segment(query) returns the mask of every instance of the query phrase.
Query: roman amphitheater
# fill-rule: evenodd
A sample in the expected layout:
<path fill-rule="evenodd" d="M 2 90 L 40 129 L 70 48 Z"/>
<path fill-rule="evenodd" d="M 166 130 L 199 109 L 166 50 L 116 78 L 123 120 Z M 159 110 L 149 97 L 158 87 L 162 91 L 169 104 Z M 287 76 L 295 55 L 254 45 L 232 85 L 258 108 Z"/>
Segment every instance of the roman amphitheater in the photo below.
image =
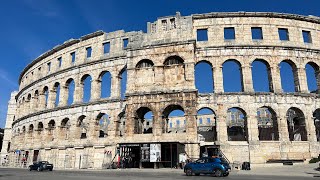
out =
<path fill-rule="evenodd" d="M 71 39 L 44 53 L 30 63 L 20 74 L 18 91 L 12 93 L 9 101 L 3 147 L 1 154 L 9 166 L 19 166 L 39 160 L 47 160 L 59 168 L 104 168 L 108 163 L 117 162 L 127 155 L 132 157 L 131 167 L 144 168 L 176 167 L 180 154 L 185 152 L 192 159 L 202 156 L 222 154 L 231 162 L 241 162 L 248 161 L 254 164 L 275 162 L 283 160 L 304 161 L 319 155 L 320 125 L 320 100 L 318 95 L 320 84 L 319 68 L 320 64 L 320 17 L 278 13 L 250 12 L 211 13 L 182 16 L 178 13 L 172 16 L 162 17 L 147 25 L 147 32 L 138 31 L 128 32 L 123 31 L 107 32 L 98 31 L 84 36 L 78 39 Z M 254 68 L 255 63 L 265 66 L 268 91 L 256 91 Z M 238 72 L 241 88 L 235 92 L 225 90 L 228 84 L 235 84 L 236 78 L 227 81 L 227 76 L 235 77 Z M 308 85 L 307 69 L 312 70 L 316 88 L 311 90 Z M 288 78 L 281 73 L 283 62 L 292 69 L 292 79 Z M 205 84 L 211 88 L 211 92 L 201 92 L 198 81 L 209 78 Z M 228 74 L 224 71 L 226 63 L 234 63 L 238 68 Z M 202 78 L 197 76 L 197 68 L 200 64 L 211 68 L 207 71 L 201 71 Z M 295 86 L 293 92 L 284 91 L 284 83 L 291 83 Z M 177 111 L 182 112 L 182 116 L 172 113 Z"/>

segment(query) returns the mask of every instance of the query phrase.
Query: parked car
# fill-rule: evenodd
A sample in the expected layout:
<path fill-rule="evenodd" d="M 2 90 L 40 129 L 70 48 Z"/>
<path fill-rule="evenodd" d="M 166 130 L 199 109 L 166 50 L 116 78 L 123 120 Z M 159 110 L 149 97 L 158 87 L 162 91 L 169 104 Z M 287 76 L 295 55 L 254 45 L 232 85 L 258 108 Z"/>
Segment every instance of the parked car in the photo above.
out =
<path fill-rule="evenodd" d="M 194 174 L 197 176 L 198 176 L 201 174 L 212 174 L 215 176 L 219 177 L 224 176 L 228 176 L 231 169 L 229 163 L 223 158 L 216 158 L 208 157 L 204 157 L 199 159 L 194 162 L 189 163 L 185 165 L 184 170 L 184 171 L 188 177 Z"/>
<path fill-rule="evenodd" d="M 29 166 L 29 171 L 35 170 L 40 171 L 47 170 L 52 171 L 53 169 L 53 164 L 51 164 L 47 161 L 38 161 L 40 162 L 36 162 Z"/>

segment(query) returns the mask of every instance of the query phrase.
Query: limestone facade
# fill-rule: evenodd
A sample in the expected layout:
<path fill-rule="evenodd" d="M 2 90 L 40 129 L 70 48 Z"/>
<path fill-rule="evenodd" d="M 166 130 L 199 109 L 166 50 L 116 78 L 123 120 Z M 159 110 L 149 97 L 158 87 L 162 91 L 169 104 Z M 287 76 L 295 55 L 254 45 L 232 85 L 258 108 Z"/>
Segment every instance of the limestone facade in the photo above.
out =
<path fill-rule="evenodd" d="M 305 68 L 307 63 L 311 63 L 316 71 L 317 87 L 320 87 L 319 71 L 320 61 L 320 19 L 316 17 L 274 13 L 254 13 L 238 12 L 236 13 L 213 13 L 182 16 L 178 13 L 172 16 L 158 18 L 154 23 L 148 23 L 148 32 L 137 31 L 133 32 L 117 31 L 108 33 L 100 31 L 84 36 L 79 39 L 72 39 L 42 54 L 24 69 L 19 78 L 19 91 L 12 94 L 9 104 L 2 155 L 10 155 L 10 166 L 15 166 L 28 151 L 28 162 L 39 159 L 51 161 L 58 168 L 100 168 L 116 155 L 119 144 L 142 143 L 176 143 L 183 144 L 184 150 L 192 159 L 200 156 L 200 146 L 217 146 L 231 162 L 238 161 L 249 161 L 253 163 L 264 163 L 272 159 L 307 159 L 318 156 L 320 145 L 317 137 L 318 131 L 317 120 L 320 102 L 318 93 L 309 93 Z M 269 107 L 274 113 L 279 136 L 278 140 L 260 141 L 257 117 L 257 110 L 262 107 Z M 247 136 L 245 141 L 232 141 L 228 140 L 227 113 L 229 108 L 238 108 L 243 112 L 246 123 Z M 203 108 L 209 108 L 214 112 L 216 133 L 216 139 L 212 142 L 202 142 L 197 132 L 197 111 Z M 224 92 L 223 71 L 223 63 L 229 60 L 236 60 L 241 67 L 243 92 Z M 198 63 L 205 61 L 212 66 L 214 93 L 199 93 L 195 83 L 195 68 Z M 270 92 L 254 92 L 252 76 L 252 62 L 257 59 L 262 60 L 268 65 Z M 307 133 L 306 140 L 293 141 L 289 137 L 288 112 L 290 108 L 299 109 L 303 113 L 299 118 Z M 289 62 L 293 68 L 295 92 L 285 93 L 282 88 L 279 64 L 283 61 Z M 184 111 L 185 131 L 167 131 L 170 112 L 177 109 Z M 143 133 L 136 128 L 148 111 L 152 111 L 152 133 Z M 110 73 L 110 96 L 101 98 L 103 80 L 102 77 L 106 72 Z M 109 120 L 108 130 L 103 138 L 99 137 L 99 119 L 107 113 Z M 84 82 L 87 77 L 91 77 L 91 94 L 89 102 L 84 102 Z M 263 39 L 253 40 L 251 34 L 251 27 L 258 27 L 262 29 Z M 231 40 L 224 38 L 224 28 L 234 28 L 235 38 Z M 279 40 L 278 28 L 287 29 L 289 40 Z M 127 75 L 125 98 L 121 97 L 121 84 L 125 71 Z M 204 41 L 198 41 L 197 30 L 206 30 L 208 39 Z M 71 81 L 74 81 L 74 94 L 72 104 L 68 103 Z M 305 43 L 302 31 L 308 32 L 312 41 Z M 60 89 L 58 102 L 55 100 Z"/>

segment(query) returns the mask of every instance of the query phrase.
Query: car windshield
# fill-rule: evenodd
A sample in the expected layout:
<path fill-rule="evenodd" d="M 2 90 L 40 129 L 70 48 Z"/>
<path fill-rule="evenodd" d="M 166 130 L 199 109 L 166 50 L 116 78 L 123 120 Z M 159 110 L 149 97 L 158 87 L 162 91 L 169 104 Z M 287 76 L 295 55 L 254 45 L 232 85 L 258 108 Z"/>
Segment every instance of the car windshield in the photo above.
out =
<path fill-rule="evenodd" d="M 38 163 L 47 164 L 49 163 L 46 161 L 42 161 Z"/>

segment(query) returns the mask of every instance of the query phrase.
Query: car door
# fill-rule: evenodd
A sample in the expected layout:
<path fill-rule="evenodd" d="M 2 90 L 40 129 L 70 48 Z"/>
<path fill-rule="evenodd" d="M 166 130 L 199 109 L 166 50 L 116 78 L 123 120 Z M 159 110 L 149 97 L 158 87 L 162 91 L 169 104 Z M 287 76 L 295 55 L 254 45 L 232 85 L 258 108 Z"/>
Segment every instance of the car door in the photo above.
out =
<path fill-rule="evenodd" d="M 211 173 L 214 165 L 212 158 L 207 158 L 204 164 L 203 165 L 203 173 Z"/>
<path fill-rule="evenodd" d="M 193 167 L 193 172 L 196 173 L 203 173 L 204 171 L 205 159 L 198 159 L 195 163 Z"/>

